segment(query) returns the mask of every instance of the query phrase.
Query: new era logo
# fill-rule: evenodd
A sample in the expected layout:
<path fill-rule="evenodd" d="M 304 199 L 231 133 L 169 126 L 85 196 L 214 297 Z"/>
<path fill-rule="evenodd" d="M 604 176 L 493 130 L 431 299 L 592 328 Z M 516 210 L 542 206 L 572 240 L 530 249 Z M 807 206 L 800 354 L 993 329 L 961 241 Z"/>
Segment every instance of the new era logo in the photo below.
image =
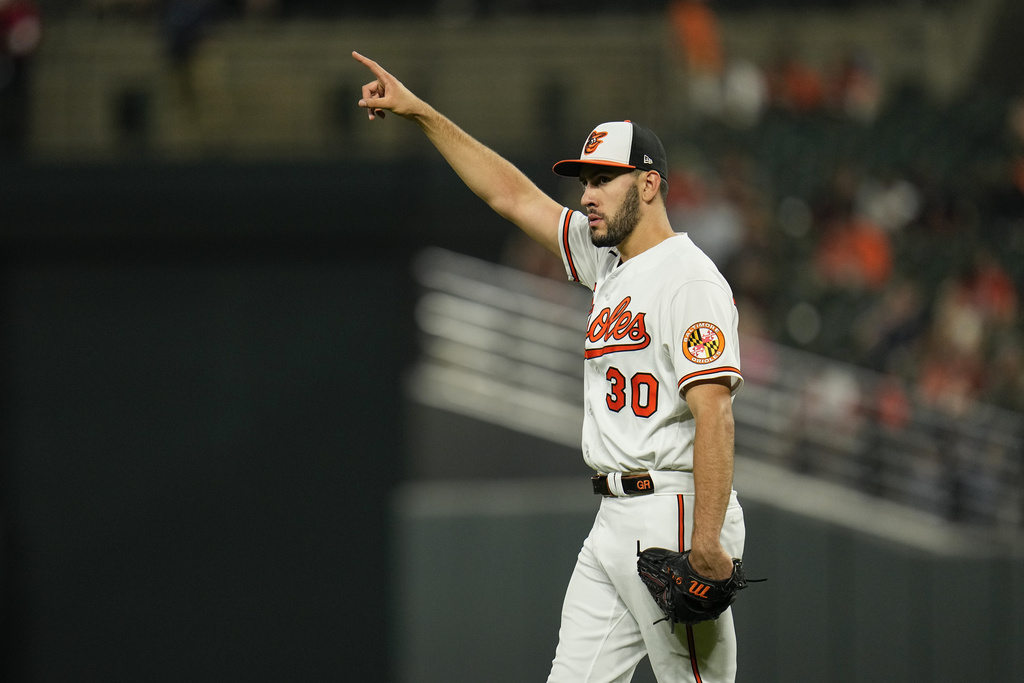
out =
<path fill-rule="evenodd" d="M 647 164 L 651 164 L 654 162 L 653 161 L 650 157 L 645 154 L 643 158 L 644 163 Z"/>

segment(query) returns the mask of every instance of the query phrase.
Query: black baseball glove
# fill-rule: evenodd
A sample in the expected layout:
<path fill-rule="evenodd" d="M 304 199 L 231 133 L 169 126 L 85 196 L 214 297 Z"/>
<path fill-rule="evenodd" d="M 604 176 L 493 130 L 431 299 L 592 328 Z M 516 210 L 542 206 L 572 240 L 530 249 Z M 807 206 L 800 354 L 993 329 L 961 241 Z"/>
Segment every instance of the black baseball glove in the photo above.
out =
<path fill-rule="evenodd" d="M 680 552 L 654 547 L 641 551 L 638 543 L 638 559 L 637 564 L 639 576 L 664 614 L 671 625 L 673 632 L 675 624 L 694 625 L 704 621 L 716 619 L 735 601 L 738 591 L 748 586 L 741 559 L 733 559 L 733 572 L 729 578 L 722 580 L 707 579 L 696 572 L 689 561 L 690 551 Z"/>

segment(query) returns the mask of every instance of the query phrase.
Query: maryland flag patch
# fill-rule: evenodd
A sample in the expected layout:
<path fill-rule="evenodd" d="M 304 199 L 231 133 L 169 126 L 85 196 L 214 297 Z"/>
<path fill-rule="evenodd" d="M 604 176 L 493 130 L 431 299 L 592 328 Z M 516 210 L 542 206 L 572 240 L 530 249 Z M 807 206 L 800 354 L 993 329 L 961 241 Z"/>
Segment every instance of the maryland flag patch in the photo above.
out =
<path fill-rule="evenodd" d="M 682 350 L 685 357 L 690 361 L 697 364 L 705 364 L 710 363 L 718 359 L 724 351 L 726 341 L 721 329 L 709 322 L 701 322 L 691 325 L 685 332 L 682 344 Z"/>

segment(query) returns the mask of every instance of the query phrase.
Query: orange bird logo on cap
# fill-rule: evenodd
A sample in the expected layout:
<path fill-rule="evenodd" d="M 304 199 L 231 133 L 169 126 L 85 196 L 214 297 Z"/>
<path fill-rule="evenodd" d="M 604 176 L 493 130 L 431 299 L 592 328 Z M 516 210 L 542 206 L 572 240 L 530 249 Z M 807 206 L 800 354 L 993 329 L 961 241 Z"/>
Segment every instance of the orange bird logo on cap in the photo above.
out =
<path fill-rule="evenodd" d="M 585 146 L 584 151 L 586 154 L 590 154 L 594 153 L 603 140 L 603 139 L 607 134 L 607 132 L 594 131 L 590 136 Z"/>

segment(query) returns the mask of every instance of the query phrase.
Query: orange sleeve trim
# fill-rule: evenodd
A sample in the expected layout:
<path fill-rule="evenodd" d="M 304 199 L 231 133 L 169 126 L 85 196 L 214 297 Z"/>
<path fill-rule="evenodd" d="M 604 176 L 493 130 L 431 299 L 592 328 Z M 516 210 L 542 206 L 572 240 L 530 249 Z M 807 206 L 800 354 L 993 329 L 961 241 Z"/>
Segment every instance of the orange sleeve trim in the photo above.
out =
<path fill-rule="evenodd" d="M 697 378 L 725 374 L 735 375 L 741 378 L 743 378 L 738 368 L 728 366 L 724 367 L 708 368 L 687 375 L 680 379 L 677 384 L 680 389 L 687 383 Z"/>

